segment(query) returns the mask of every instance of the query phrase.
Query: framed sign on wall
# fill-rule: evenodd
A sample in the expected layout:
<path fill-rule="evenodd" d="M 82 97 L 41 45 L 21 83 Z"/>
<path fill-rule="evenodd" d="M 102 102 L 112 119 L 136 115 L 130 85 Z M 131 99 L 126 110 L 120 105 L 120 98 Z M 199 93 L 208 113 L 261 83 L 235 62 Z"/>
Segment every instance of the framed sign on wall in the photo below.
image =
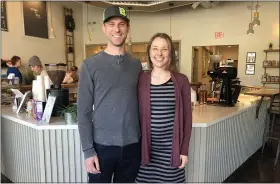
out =
<path fill-rule="evenodd" d="M 246 63 L 255 63 L 256 61 L 256 52 L 247 52 L 246 61 Z"/>
<path fill-rule="evenodd" d="M 49 39 L 48 38 L 48 28 L 47 9 L 47 5 L 45 1 L 35 2 L 37 1 L 23 1 L 23 9 L 24 27 L 25 35 L 30 36 Z"/>
<path fill-rule="evenodd" d="M 254 75 L 255 73 L 255 64 L 246 64 L 246 69 L 245 74 L 248 75 Z"/>

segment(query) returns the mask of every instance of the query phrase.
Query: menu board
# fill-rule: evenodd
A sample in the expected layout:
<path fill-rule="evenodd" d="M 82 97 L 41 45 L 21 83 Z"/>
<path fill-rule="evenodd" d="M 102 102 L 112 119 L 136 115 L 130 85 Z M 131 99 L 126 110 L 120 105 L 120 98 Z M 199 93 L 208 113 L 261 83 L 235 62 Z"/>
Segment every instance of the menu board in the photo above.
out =
<path fill-rule="evenodd" d="M 45 1 L 23 1 L 23 9 L 24 25 L 25 35 L 43 38 L 48 38 L 48 29 L 47 10 L 47 6 Z"/>
<path fill-rule="evenodd" d="M 1 31 L 8 31 L 7 20 L 6 6 L 6 2 L 5 1 L 1 1 Z"/>

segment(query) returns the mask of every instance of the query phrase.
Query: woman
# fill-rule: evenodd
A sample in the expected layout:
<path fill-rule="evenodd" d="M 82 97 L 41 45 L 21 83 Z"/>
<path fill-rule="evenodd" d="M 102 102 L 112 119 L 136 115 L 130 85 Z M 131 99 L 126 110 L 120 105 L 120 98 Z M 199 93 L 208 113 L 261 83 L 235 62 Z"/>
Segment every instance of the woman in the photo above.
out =
<path fill-rule="evenodd" d="M 140 116 L 142 139 L 142 157 L 141 166 L 135 182 L 144 182 L 148 183 L 155 182 L 167 182 L 178 183 L 185 182 L 185 172 L 184 168 L 188 161 L 188 150 L 192 126 L 192 117 L 190 91 L 190 86 L 187 76 L 177 72 L 175 51 L 170 37 L 164 33 L 156 33 L 151 39 L 147 47 L 148 59 L 148 63 L 152 70 L 149 72 L 142 72 L 139 77 L 138 88 L 139 112 Z"/>
<path fill-rule="evenodd" d="M 67 84 L 71 83 L 75 83 L 78 82 L 78 77 L 79 79 L 78 74 L 78 67 L 76 66 L 72 66 L 66 74 L 64 78 L 63 83 L 67 83 Z"/>
<path fill-rule="evenodd" d="M 11 59 L 11 63 L 10 61 L 11 65 L 8 68 L 7 73 L 7 77 L 10 73 L 14 73 L 16 78 L 17 76 L 19 79 L 19 83 L 22 83 L 22 75 L 19 69 L 19 68 L 21 65 L 21 58 L 18 56 L 13 56 Z"/>

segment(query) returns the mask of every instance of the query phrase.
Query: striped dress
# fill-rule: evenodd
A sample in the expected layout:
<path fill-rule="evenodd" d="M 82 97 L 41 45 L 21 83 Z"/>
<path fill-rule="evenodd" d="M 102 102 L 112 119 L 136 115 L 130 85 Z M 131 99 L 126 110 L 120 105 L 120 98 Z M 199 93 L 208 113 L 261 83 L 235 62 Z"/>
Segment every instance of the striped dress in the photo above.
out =
<path fill-rule="evenodd" d="M 182 169 L 171 167 L 172 138 L 173 136 L 173 127 L 175 112 L 175 92 L 174 85 L 171 79 L 165 83 L 160 85 L 151 85 L 150 95 L 151 109 L 151 162 L 144 167 L 140 167 L 136 181 L 138 183 L 164 183 L 168 182 L 177 183 L 181 183 L 185 182 L 185 173 L 184 169 Z"/>

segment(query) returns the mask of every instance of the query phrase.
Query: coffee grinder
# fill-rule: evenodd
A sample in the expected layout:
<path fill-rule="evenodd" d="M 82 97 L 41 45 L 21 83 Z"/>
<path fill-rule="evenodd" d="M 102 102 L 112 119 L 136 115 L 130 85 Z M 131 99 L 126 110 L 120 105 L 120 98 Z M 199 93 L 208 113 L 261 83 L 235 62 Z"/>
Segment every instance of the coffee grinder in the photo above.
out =
<path fill-rule="evenodd" d="M 210 97 L 213 99 L 217 98 L 217 97 L 220 92 L 220 90 L 217 90 L 218 86 L 219 82 L 220 84 L 220 79 L 218 79 L 218 77 L 217 70 L 210 70 L 212 71 L 208 71 L 207 73 L 211 78 L 210 82 L 209 80 L 210 84 L 211 91 L 210 93 Z"/>
<path fill-rule="evenodd" d="M 207 73 L 211 78 L 210 82 L 211 90 L 210 96 L 212 99 L 216 99 L 218 96 L 218 95 L 220 92 L 219 88 L 220 80 L 218 77 L 218 73 L 217 73 L 222 57 L 221 55 L 210 55 L 210 69 Z"/>
<path fill-rule="evenodd" d="M 67 66 L 67 65 L 63 63 L 58 63 L 60 64 L 45 64 L 46 70 L 53 84 L 50 89 L 48 89 L 46 90 L 47 94 L 47 98 L 51 93 L 51 95 L 56 97 L 56 100 L 53 109 L 52 116 L 56 117 L 61 115 L 60 114 L 61 110 L 69 104 L 69 90 L 65 88 L 62 88 L 61 85 L 66 74 Z"/>

